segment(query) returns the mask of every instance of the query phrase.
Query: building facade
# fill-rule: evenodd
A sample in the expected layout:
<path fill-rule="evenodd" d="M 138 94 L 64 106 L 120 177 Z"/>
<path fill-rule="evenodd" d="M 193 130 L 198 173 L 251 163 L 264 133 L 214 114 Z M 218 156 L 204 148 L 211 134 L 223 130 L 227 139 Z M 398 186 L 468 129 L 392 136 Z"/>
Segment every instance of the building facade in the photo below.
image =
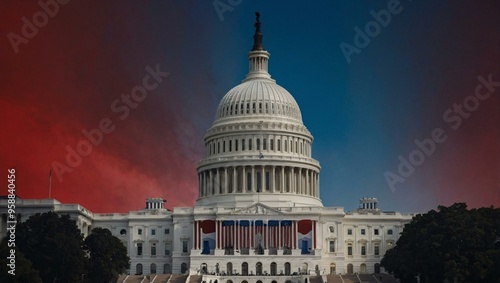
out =
<path fill-rule="evenodd" d="M 18 220 L 23 221 L 33 214 L 50 210 L 71 215 L 85 236 L 95 227 L 107 228 L 124 243 L 131 259 L 130 274 L 202 274 L 206 282 L 226 279 L 236 283 L 245 280 L 249 283 L 258 282 L 260 277 L 275 278 L 275 282 L 285 282 L 301 276 L 333 274 L 382 273 L 379 263 L 385 252 L 394 246 L 405 223 L 409 222 L 414 215 L 380 211 L 375 198 L 361 198 L 359 209 L 346 213 L 342 207 L 324 207 L 320 199 L 319 162 L 312 157 L 312 135 L 303 123 L 299 106 L 291 94 L 273 80 L 268 72 L 269 53 L 263 48 L 259 17 L 257 17 L 253 49 L 248 53 L 249 71 L 245 79 L 223 97 L 217 109 L 214 123 L 205 135 L 205 157 L 198 163 L 199 196 L 194 207 L 176 207 L 171 211 L 164 208 L 164 199 L 148 198 L 144 210 L 123 213 L 95 214 L 77 204 L 63 204 L 54 199 L 34 200 L 16 200 Z M 3 237 L 6 233 L 6 212 L 7 200 L 0 200 L 0 212 L 3 216 L 0 231 Z"/>

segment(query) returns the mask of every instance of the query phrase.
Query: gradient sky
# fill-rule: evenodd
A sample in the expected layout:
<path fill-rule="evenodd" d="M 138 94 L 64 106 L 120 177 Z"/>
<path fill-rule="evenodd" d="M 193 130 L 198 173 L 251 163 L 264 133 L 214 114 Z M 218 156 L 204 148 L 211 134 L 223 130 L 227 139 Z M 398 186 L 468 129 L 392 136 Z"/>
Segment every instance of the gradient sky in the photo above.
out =
<path fill-rule="evenodd" d="M 79 203 L 95 212 L 124 212 L 143 208 L 146 196 L 167 198 L 167 207 L 192 206 L 198 194 L 196 165 L 203 155 L 203 135 L 213 122 L 217 105 L 226 92 L 243 79 L 248 67 L 246 55 L 252 46 L 254 12 L 260 10 L 264 46 L 271 54 L 269 70 L 273 78 L 293 95 L 301 108 L 304 122 L 314 137 L 313 156 L 321 162 L 321 197 L 325 206 L 342 206 L 349 210 L 356 209 L 360 197 L 378 197 L 381 209 L 408 212 L 426 211 L 439 205 L 465 201 L 472 207 L 500 205 L 500 87 L 475 106 L 473 97 L 480 77 L 500 82 L 500 1 L 400 1 L 326 1 L 107 1 L 99 4 L 74 0 L 61 6 L 43 23 L 42 7 L 35 1 L 2 1 L 0 35 L 0 170 L 7 175 L 7 168 L 16 168 L 17 191 L 20 198 L 48 198 L 50 166 L 55 162 L 64 164 L 68 146 L 74 149 L 85 137 L 81 131 L 97 128 L 102 119 L 109 118 L 115 128 L 69 173 L 64 173 L 61 180 L 52 173 L 52 197 L 66 203 Z M 418 148 L 413 140 L 427 140 L 438 127 L 447 136 L 402 183 L 397 183 L 392 191 L 383 174 L 388 171 L 398 174 L 399 155 L 407 159 Z M 123 120 L 111 108 L 113 101 L 143 82 L 147 65 L 170 74 Z M 368 44 L 351 55 L 349 64 L 340 47 L 342 41 L 355 47 L 356 26 L 363 30 L 375 18 L 370 11 L 386 10 L 395 4 L 399 12 L 392 15 L 389 23 L 373 32 Z M 31 23 L 34 15 L 40 27 L 15 48 L 11 43 L 14 34 L 23 37 L 23 16 Z M 472 104 L 458 127 L 454 111 L 446 122 L 442 115 L 465 101 Z"/>

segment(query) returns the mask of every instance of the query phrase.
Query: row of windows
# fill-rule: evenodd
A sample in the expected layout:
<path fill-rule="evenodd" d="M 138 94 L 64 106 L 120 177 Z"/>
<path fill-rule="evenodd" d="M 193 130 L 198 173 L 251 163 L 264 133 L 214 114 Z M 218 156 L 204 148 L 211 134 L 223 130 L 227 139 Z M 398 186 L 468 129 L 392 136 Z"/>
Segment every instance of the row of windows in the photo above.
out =
<path fill-rule="evenodd" d="M 171 243 L 169 242 L 165 242 L 164 245 L 164 255 L 167 256 L 171 255 Z M 156 256 L 157 254 L 157 244 L 155 243 L 151 243 L 150 250 L 150 255 L 152 256 Z M 142 256 L 143 254 L 143 243 L 137 243 L 137 248 L 136 252 L 137 256 Z"/>
<path fill-rule="evenodd" d="M 163 231 L 163 232 L 165 235 L 169 235 L 170 234 L 170 230 L 169 228 L 165 228 Z M 137 233 L 138 235 L 142 235 L 143 233 L 143 229 L 141 228 L 137 228 Z M 153 229 L 150 230 L 151 234 L 152 235 L 156 235 L 157 231 L 157 230 L 153 228 Z M 120 232 L 121 235 L 126 235 L 126 233 L 127 233 L 125 229 L 122 229 Z"/>
<path fill-rule="evenodd" d="M 362 235 L 366 235 L 366 229 L 364 228 L 360 228 L 360 234 Z M 352 235 L 353 233 L 353 229 L 349 228 L 351 229 L 347 229 L 347 233 L 348 235 Z M 373 229 L 373 234 L 375 235 L 379 235 L 379 229 Z M 393 231 L 392 229 L 388 229 L 387 231 L 387 235 L 393 235 Z M 333 228 L 333 226 L 330 227 Z M 331 230 L 330 230 L 331 232 L 333 231 Z"/>
<path fill-rule="evenodd" d="M 377 243 L 373 245 L 373 253 L 376 257 L 380 255 L 380 245 Z M 366 244 L 361 244 L 360 249 L 360 255 L 362 256 L 366 256 L 367 254 L 367 248 Z M 353 253 L 353 247 L 352 243 L 348 243 L 347 246 L 347 255 L 352 257 Z M 330 241 L 329 250 L 330 252 L 335 252 L 335 245 L 334 241 Z M 394 245 L 394 242 L 388 240 L 387 245 L 387 249 L 391 249 Z M 332 250 L 333 247 L 333 251 Z"/>
<path fill-rule="evenodd" d="M 166 274 L 172 274 L 172 268 L 170 264 L 164 264 L 163 269 L 163 273 Z M 141 263 L 137 263 L 139 264 L 136 264 L 136 275 L 142 275 L 143 273 L 143 266 Z M 150 274 L 157 274 L 157 265 L 153 263 L 150 266 Z M 187 270 L 187 265 L 186 263 L 182 263 L 181 266 L 181 273 L 185 273 Z"/>
<path fill-rule="evenodd" d="M 218 117 L 224 117 L 233 115 L 256 114 L 272 114 L 285 115 L 300 118 L 299 110 L 295 107 L 280 103 L 268 102 L 263 103 L 261 102 L 248 102 L 246 103 L 242 102 L 237 104 L 232 103 L 224 106 L 219 109 Z"/>
<path fill-rule="evenodd" d="M 287 262 L 281 267 L 278 267 L 277 263 L 273 262 L 269 265 L 269 269 L 266 270 L 261 262 L 257 262 L 255 265 L 255 269 L 251 270 L 249 268 L 249 264 L 246 262 L 242 262 L 240 270 L 234 269 L 232 262 L 227 262 L 225 271 L 221 270 L 220 266 L 216 263 L 215 269 L 210 269 L 204 262 L 201 266 L 200 272 L 203 274 L 218 273 L 230 275 L 240 275 L 244 276 L 251 275 L 270 275 L 274 276 L 279 275 L 292 275 L 291 263 Z M 303 263 L 300 269 L 299 267 L 299 272 L 303 274 L 307 274 L 309 270 L 308 269 L 308 263 Z"/>
<path fill-rule="evenodd" d="M 267 151 L 286 152 L 309 156 L 310 156 L 310 142 L 302 139 L 291 139 L 284 137 L 283 139 L 277 138 L 253 138 L 243 139 L 236 138 L 212 140 L 206 144 L 206 151 L 207 157 L 212 155 L 230 152 L 249 151 L 255 150 L 258 151 Z"/>

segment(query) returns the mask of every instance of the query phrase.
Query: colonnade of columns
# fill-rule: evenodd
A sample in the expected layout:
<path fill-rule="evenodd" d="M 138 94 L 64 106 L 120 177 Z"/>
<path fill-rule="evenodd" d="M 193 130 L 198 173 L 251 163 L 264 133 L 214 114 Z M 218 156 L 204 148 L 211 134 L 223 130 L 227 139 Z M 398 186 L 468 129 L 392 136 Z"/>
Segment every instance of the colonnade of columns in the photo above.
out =
<path fill-rule="evenodd" d="M 224 249 L 229 248 L 238 250 L 246 248 L 249 249 L 255 249 L 259 246 L 264 249 L 274 248 L 277 249 L 298 249 L 298 220 L 280 220 L 262 222 L 262 220 L 239 220 L 231 221 L 215 220 L 215 249 Z M 201 221 L 194 221 L 194 238 L 193 249 L 198 250 L 203 248 L 203 235 L 200 226 Z M 316 221 L 312 220 L 311 241 L 311 248 L 316 250 Z M 275 222 L 274 225 L 270 225 L 271 222 Z M 260 225 L 257 223 L 260 221 Z"/>
<path fill-rule="evenodd" d="M 198 173 L 199 181 L 199 196 L 203 197 L 215 195 L 237 193 L 257 193 L 261 192 L 278 193 L 291 193 L 319 197 L 319 172 L 315 170 L 306 168 L 286 166 L 252 165 L 246 166 L 224 167 L 205 170 Z"/>

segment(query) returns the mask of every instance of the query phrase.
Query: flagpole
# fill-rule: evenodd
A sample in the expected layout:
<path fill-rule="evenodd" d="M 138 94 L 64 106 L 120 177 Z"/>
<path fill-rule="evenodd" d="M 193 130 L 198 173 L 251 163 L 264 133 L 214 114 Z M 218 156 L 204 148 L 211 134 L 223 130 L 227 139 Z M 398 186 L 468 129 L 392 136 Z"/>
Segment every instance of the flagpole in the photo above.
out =
<path fill-rule="evenodd" d="M 49 178 L 49 200 L 51 197 L 51 185 L 52 173 L 50 169 Z"/>

